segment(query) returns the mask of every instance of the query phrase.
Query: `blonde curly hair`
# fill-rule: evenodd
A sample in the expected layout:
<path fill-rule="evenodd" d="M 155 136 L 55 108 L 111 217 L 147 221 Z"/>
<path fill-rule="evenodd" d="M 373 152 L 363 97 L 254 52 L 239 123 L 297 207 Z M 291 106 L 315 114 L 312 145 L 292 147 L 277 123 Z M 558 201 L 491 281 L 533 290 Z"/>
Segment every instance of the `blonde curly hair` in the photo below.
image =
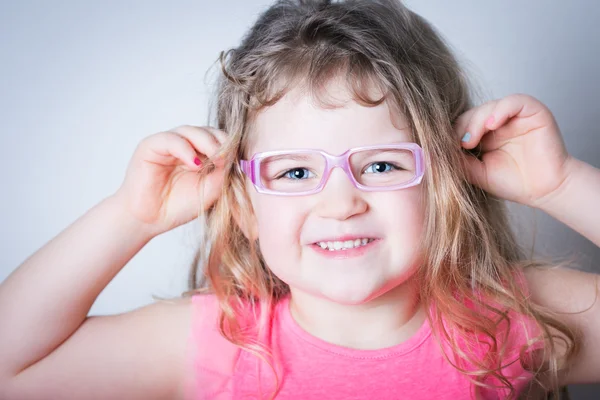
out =
<path fill-rule="evenodd" d="M 460 146 L 453 128 L 454 120 L 472 106 L 469 82 L 448 45 L 428 22 L 398 1 L 390 0 L 357 1 L 283 0 L 277 2 L 261 14 L 239 46 L 219 55 L 221 69 L 216 96 L 216 126 L 229 134 L 228 139 L 219 156 L 225 159 L 225 175 L 222 194 L 212 208 L 198 215 L 204 227 L 202 242 L 191 268 L 189 295 L 207 291 L 216 294 L 220 304 L 220 327 L 222 335 L 233 343 L 266 359 L 270 351 L 245 332 L 236 317 L 247 305 L 256 308 L 264 320 L 277 301 L 289 293 L 289 287 L 270 272 L 261 255 L 259 246 L 244 234 L 252 209 L 245 187 L 244 176 L 238 167 L 239 160 L 246 157 L 253 118 L 264 108 L 274 104 L 292 88 L 301 86 L 325 107 L 336 107 L 324 96 L 326 84 L 335 77 L 343 76 L 356 101 L 365 106 L 374 106 L 386 101 L 411 124 L 414 139 L 426 153 L 426 176 L 424 182 L 427 201 L 423 264 L 416 273 L 421 285 L 420 298 L 427 310 L 435 304 L 428 318 L 438 341 L 448 343 L 452 351 L 445 358 L 475 383 L 475 388 L 504 387 L 514 397 L 514 384 L 501 372 L 506 363 L 507 351 L 500 336 L 510 330 L 512 312 L 531 318 L 539 328 L 540 335 L 522 346 L 519 359 L 524 368 L 534 372 L 540 384 L 558 394 L 558 371 L 567 366 L 579 347 L 579 338 L 553 315 L 530 301 L 526 290 L 517 278 L 525 268 L 541 267 L 543 263 L 529 259 L 518 245 L 510 228 L 504 202 L 467 182 Z M 476 337 L 488 347 L 483 360 L 467 347 L 458 345 Z M 370 89 L 374 85 L 385 95 L 380 98 L 369 98 Z M 212 170 L 210 161 L 199 174 L 200 179 Z M 543 351 L 538 354 L 530 351 L 535 347 Z M 268 322 L 260 319 L 259 327 Z"/>

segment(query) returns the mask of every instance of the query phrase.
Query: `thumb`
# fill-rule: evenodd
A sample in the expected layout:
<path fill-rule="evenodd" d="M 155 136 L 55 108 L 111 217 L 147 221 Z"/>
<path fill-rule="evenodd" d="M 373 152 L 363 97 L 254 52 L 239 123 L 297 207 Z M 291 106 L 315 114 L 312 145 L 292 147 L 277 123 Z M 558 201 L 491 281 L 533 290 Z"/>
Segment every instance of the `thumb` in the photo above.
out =
<path fill-rule="evenodd" d="M 489 184 L 488 184 L 486 167 L 483 161 L 480 160 L 474 156 L 468 154 L 464 154 L 464 158 L 466 166 L 467 179 L 470 183 L 475 185 L 481 188 L 487 192 L 489 188 Z"/>
<path fill-rule="evenodd" d="M 216 167 L 213 171 L 206 175 L 204 177 L 200 183 L 199 192 L 199 196 L 200 204 L 204 211 L 211 207 L 220 196 L 223 185 L 224 177 L 224 173 L 223 169 Z"/>

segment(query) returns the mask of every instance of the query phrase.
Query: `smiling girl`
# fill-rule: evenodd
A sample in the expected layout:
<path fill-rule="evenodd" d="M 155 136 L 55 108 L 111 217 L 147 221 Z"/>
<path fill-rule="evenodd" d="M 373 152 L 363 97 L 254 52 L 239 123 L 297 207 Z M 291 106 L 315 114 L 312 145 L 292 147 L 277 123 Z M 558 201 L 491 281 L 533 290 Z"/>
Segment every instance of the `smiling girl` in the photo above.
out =
<path fill-rule="evenodd" d="M 0 364 L 0 398 L 7 399 L 161 398 L 388 399 L 534 398 L 571 383 L 600 382 L 600 307 L 597 303 L 597 275 L 542 264 L 525 257 L 510 228 L 503 199 L 544 210 L 600 246 L 600 171 L 567 153 L 554 117 L 545 105 L 531 96 L 516 94 L 473 107 L 467 82 L 452 53 L 429 23 L 396 1 L 279 1 L 263 13 L 238 47 L 222 55 L 215 127 L 182 126 L 144 138 L 133 155 L 122 186 L 33 255 L 0 286 L 0 326 Z M 197 264 L 191 270 L 191 289 L 176 301 L 156 303 L 126 314 L 85 317 L 100 291 L 150 239 L 198 217 L 205 226 Z"/>

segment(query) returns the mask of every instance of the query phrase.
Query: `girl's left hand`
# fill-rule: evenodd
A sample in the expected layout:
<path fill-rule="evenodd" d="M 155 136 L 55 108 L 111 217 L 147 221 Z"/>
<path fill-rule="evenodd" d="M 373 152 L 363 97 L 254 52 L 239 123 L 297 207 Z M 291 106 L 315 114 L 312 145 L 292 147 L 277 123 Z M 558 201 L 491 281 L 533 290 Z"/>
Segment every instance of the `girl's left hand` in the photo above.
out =
<path fill-rule="evenodd" d="M 469 110 L 460 116 L 454 125 L 465 149 L 472 149 L 481 144 L 481 161 L 471 155 L 465 153 L 469 181 L 488 192 L 501 198 L 534 207 L 539 207 L 555 193 L 567 177 L 571 158 L 567 152 L 558 127 L 553 115 L 545 105 L 531 96 L 522 94 L 513 94 L 498 100 L 491 101 Z"/>

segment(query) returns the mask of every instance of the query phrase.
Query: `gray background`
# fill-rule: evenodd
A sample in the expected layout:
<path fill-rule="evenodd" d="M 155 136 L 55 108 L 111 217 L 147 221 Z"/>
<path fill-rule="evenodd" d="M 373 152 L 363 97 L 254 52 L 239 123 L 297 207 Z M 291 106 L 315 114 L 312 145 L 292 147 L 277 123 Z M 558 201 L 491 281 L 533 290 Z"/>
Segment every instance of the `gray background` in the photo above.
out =
<path fill-rule="evenodd" d="M 145 136 L 184 124 L 206 125 L 208 96 L 212 90 L 211 74 L 204 76 L 220 51 L 236 45 L 259 12 L 271 2 L 255 0 L 219 1 L 128 1 L 81 2 L 73 1 L 10 1 L 0 2 L 0 85 L 1 149 L 0 165 L 3 175 L 0 215 L 2 228 L 0 260 L 0 282 L 31 254 L 86 211 L 118 188 L 136 144 Z M 593 1 L 473 1 L 411 0 L 406 4 L 432 22 L 453 46 L 483 91 L 485 101 L 519 91 L 534 95 L 550 107 L 561 127 L 568 150 L 575 156 L 600 168 L 600 141 L 597 128 L 600 58 L 600 3 Z M 110 314 L 129 310 L 153 302 L 151 295 L 176 296 L 183 290 L 199 227 L 192 223 L 155 238 L 127 265 L 99 296 L 92 309 L 92 314 Z M 578 268 L 599 271 L 600 248 L 542 212 L 513 206 L 515 224 L 524 242 L 533 245 L 537 254 L 553 256 L 579 256 Z M 600 385 L 571 387 L 573 399 L 600 399 Z"/>

